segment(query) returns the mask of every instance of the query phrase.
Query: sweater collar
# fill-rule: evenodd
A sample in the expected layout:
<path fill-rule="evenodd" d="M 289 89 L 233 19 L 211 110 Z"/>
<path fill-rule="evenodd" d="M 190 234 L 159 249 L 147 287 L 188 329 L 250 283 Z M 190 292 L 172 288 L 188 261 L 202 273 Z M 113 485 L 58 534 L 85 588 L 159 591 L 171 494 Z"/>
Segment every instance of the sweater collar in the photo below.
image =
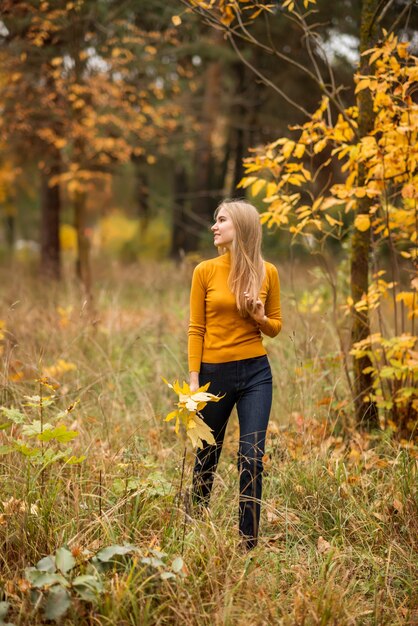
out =
<path fill-rule="evenodd" d="M 224 264 L 229 266 L 231 263 L 231 255 L 229 250 L 223 254 L 219 256 L 219 260 Z"/>

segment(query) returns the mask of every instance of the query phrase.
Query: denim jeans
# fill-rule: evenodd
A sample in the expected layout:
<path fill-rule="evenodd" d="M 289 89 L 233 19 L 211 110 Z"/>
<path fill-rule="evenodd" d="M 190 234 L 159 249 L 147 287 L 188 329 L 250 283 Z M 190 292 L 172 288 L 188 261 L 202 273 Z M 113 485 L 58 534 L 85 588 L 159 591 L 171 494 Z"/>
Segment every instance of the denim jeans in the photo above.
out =
<path fill-rule="evenodd" d="M 238 466 L 240 479 L 239 522 L 240 533 L 249 549 L 255 546 L 257 542 L 262 488 L 263 459 L 266 433 L 272 402 L 272 380 L 271 371 L 267 355 L 253 358 L 217 364 L 202 363 L 199 379 L 199 385 L 211 383 L 208 391 L 215 394 L 227 394 L 217 403 L 208 403 L 201 413 L 205 422 L 212 430 L 217 445 L 209 445 L 205 443 L 203 449 L 197 450 L 193 479 L 193 500 L 196 505 L 208 506 L 215 471 L 219 460 L 227 424 L 232 409 L 236 404 L 239 421 L 240 435 L 239 439 Z"/>

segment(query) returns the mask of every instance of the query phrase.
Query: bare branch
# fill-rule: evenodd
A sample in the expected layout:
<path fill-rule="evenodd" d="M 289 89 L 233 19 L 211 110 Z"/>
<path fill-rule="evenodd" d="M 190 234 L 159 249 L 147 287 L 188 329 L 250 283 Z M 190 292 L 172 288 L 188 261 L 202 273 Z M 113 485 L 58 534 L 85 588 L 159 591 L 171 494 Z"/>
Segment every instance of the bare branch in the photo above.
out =
<path fill-rule="evenodd" d="M 306 117 L 310 118 L 310 113 L 303 107 L 294 101 L 282 90 L 256 68 L 244 57 L 239 49 L 236 44 L 232 36 L 228 32 L 227 36 L 237 54 L 242 62 L 254 72 L 264 83 L 270 87 L 277 93 L 287 102 L 297 109 L 301 111 Z"/>
<path fill-rule="evenodd" d="M 270 46 L 265 45 L 257 39 L 248 31 L 240 13 L 236 13 L 237 23 L 234 27 L 227 27 L 215 16 L 207 10 L 189 5 L 188 0 L 181 0 L 189 9 L 203 18 L 207 24 L 226 33 L 226 37 L 230 40 L 241 61 L 267 85 L 282 96 L 286 101 L 309 117 L 309 113 L 285 94 L 280 88 L 260 72 L 242 55 L 233 39 L 235 37 L 252 44 L 268 54 L 272 54 L 281 60 L 296 68 L 311 79 L 315 83 L 357 134 L 357 129 L 352 125 L 352 121 L 347 115 L 338 95 L 344 87 L 337 86 L 332 68 L 321 45 L 317 34 L 312 27 L 307 24 L 303 16 L 289 13 L 285 17 L 295 24 L 302 30 L 307 50 L 315 72 L 279 51 L 274 45 L 270 38 Z M 323 59 L 329 76 L 330 84 L 328 85 L 322 74 L 315 58 L 311 43 L 321 50 Z M 331 123 L 330 110 L 328 113 L 329 123 Z"/>
<path fill-rule="evenodd" d="M 388 34 L 394 32 L 397 27 L 398 26 L 405 15 L 412 10 L 413 5 L 415 4 L 415 0 L 410 0 L 409 4 L 406 4 L 404 8 L 399 15 L 395 21 L 392 25 L 388 32 Z"/>

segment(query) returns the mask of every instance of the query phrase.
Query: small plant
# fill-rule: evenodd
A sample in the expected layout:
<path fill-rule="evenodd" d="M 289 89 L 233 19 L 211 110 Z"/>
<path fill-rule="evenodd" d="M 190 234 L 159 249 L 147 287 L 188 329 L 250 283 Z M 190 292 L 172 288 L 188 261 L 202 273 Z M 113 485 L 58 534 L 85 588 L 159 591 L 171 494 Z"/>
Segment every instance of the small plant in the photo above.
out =
<path fill-rule="evenodd" d="M 17 452 L 27 458 L 32 463 L 41 467 L 41 472 L 52 464 L 61 461 L 69 465 L 81 463 L 87 457 L 83 455 L 79 457 L 75 456 L 70 446 L 63 448 L 63 444 L 68 444 L 79 435 L 76 430 L 69 430 L 62 421 L 77 408 L 78 400 L 63 410 L 51 415 L 46 419 L 46 410 L 54 404 L 55 394 L 44 395 L 44 387 L 53 391 L 54 387 L 47 378 L 38 379 L 39 387 L 39 395 L 25 396 L 26 401 L 23 406 L 28 412 L 23 412 L 19 409 L 2 406 L 0 412 L 8 420 L 0 425 L 0 430 L 11 431 L 5 437 L 6 443 L 0 447 L 0 455 Z M 35 410 L 35 418 L 31 415 Z"/>
<path fill-rule="evenodd" d="M 10 607 L 10 603 L 3 601 L 1 602 L 0 603 L 0 626 L 13 626 L 15 625 L 10 622 L 6 622 L 5 619 Z"/>
<path fill-rule="evenodd" d="M 109 571 L 129 569 L 130 575 L 133 567 L 137 570 L 147 584 L 152 581 L 174 579 L 183 575 L 183 561 L 181 557 L 175 557 L 170 566 L 165 562 L 167 554 L 152 548 L 146 556 L 134 545 L 112 545 L 101 549 L 95 554 L 86 550 L 80 554 L 78 559 L 74 556 L 77 552 L 72 552 L 66 547 L 59 548 L 54 555 L 50 555 L 40 560 L 35 567 L 28 567 L 25 571 L 25 576 L 30 586 L 30 594 L 32 603 L 37 607 L 42 606 L 44 615 L 47 620 L 58 620 L 65 615 L 76 602 L 97 605 L 105 589 L 106 578 L 105 573 Z"/>
<path fill-rule="evenodd" d="M 203 440 L 208 443 L 214 445 L 216 442 L 212 434 L 212 429 L 204 422 L 200 413 L 209 401 L 217 402 L 225 396 L 217 396 L 206 391 L 210 387 L 210 382 L 191 393 L 189 385 L 183 381 L 182 387 L 177 380 L 173 384 L 169 383 L 163 378 L 164 382 L 177 394 L 179 400 L 176 404 L 177 408 L 169 413 L 164 420 L 169 421 L 176 418 L 175 429 L 176 434 L 184 433 L 191 441 L 193 446 L 203 448 Z M 186 456 L 187 448 L 187 441 L 184 436 L 184 448 L 178 498 L 179 504 L 182 498 Z M 183 555 L 186 523 L 186 514 L 183 523 L 182 553 Z"/>

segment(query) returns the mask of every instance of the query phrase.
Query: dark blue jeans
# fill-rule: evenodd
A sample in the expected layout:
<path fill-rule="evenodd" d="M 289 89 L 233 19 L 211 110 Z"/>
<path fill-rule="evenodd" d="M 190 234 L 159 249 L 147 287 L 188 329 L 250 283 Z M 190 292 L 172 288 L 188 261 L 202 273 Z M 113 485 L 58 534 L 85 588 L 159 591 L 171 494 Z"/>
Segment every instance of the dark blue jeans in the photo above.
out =
<path fill-rule="evenodd" d="M 251 549 L 257 543 L 262 487 L 263 459 L 266 433 L 272 402 L 272 380 L 271 371 L 267 356 L 253 358 L 217 364 L 202 363 L 199 379 L 199 385 L 211 383 L 208 391 L 215 394 L 226 394 L 224 398 L 217 403 L 208 403 L 202 412 L 203 419 L 213 431 L 216 445 L 209 445 L 205 443 L 203 449 L 197 450 L 193 479 L 193 501 L 198 506 L 208 506 L 215 471 L 219 460 L 227 424 L 232 409 L 236 404 L 239 421 L 240 432 L 238 458 L 238 467 L 240 478 L 239 531 L 246 543 L 247 548 Z"/>

